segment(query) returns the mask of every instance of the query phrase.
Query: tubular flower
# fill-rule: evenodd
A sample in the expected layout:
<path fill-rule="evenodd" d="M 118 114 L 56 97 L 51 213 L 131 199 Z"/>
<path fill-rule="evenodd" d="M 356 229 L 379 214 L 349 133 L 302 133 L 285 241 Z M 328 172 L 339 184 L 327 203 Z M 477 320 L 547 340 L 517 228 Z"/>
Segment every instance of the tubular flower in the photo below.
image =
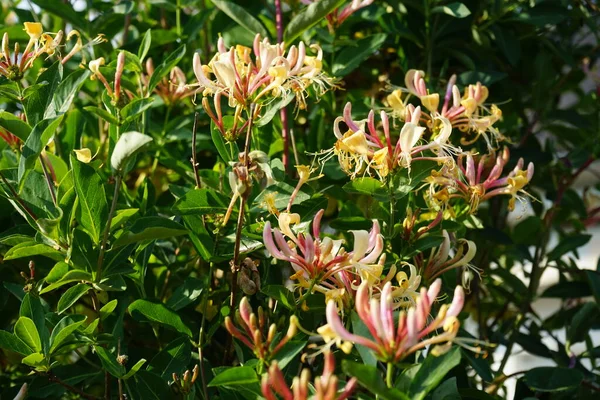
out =
<path fill-rule="evenodd" d="M 471 272 L 479 276 L 481 272 L 478 268 L 470 264 L 476 254 L 477 249 L 474 242 L 464 239 L 459 239 L 453 256 L 450 254 L 451 250 L 451 241 L 447 230 L 442 230 L 443 240 L 440 246 L 431 250 L 428 258 L 425 258 L 425 253 L 421 253 L 414 257 L 415 263 L 424 279 L 429 283 L 439 277 L 444 273 L 452 269 L 463 268 L 463 288 L 468 289 L 470 281 Z"/>
<path fill-rule="evenodd" d="M 312 225 L 312 233 L 294 233 L 290 226 L 300 223 L 300 216 L 296 214 L 283 213 L 279 214 L 279 229 L 271 227 L 270 221 L 266 223 L 263 233 L 263 240 L 266 248 L 273 257 L 290 263 L 295 272 L 290 278 L 298 281 L 297 286 L 326 294 L 326 300 L 335 300 L 341 305 L 349 302 L 349 298 L 355 290 L 354 282 L 359 276 L 378 275 L 383 268 L 385 257 L 383 250 L 383 239 L 379 229 L 379 224 L 375 221 L 370 232 L 362 230 L 351 232 L 354 236 L 354 249 L 348 253 L 343 246 L 343 240 L 334 240 L 328 237 L 321 238 L 320 231 L 321 219 L 325 210 L 320 210 L 314 218 Z"/>
<path fill-rule="evenodd" d="M 372 4 L 374 0 L 352 0 L 352 2 L 344 7 L 337 9 L 330 13 L 326 17 L 328 22 L 331 28 L 334 29 L 338 27 L 349 17 L 355 12 Z M 312 4 L 315 0 L 301 0 L 305 4 Z"/>
<path fill-rule="evenodd" d="M 493 148 L 495 144 L 505 139 L 494 125 L 502 116 L 501 110 L 493 104 L 488 108 L 485 103 L 489 94 L 488 89 L 479 82 L 474 85 L 470 85 L 465 88 L 463 96 L 456 84 L 456 76 L 452 75 L 448 81 L 441 109 L 439 109 L 441 96 L 437 93 L 430 93 L 426 85 L 423 71 L 411 69 L 405 74 L 405 89 L 410 94 L 418 97 L 425 111 L 422 114 L 422 118 L 430 128 L 434 128 L 440 118 L 444 118 L 444 124 L 449 124 L 451 129 L 456 128 L 468 135 L 473 135 L 473 139 L 461 138 L 461 144 L 468 145 L 474 143 L 481 135 L 489 148 Z M 410 118 L 408 101 L 410 96 L 402 100 L 402 89 L 395 89 L 386 99 L 393 112 L 393 116 L 405 121 Z"/>
<path fill-rule="evenodd" d="M 105 65 L 105 60 L 103 56 L 89 62 L 88 67 L 92 73 L 90 79 L 94 80 L 97 79 L 104 85 L 108 94 L 112 99 L 113 105 L 119 105 L 119 101 L 121 97 L 121 87 L 122 79 L 125 63 L 125 54 L 122 50 L 118 55 L 113 85 L 112 87 L 100 69 L 100 67 Z"/>
<path fill-rule="evenodd" d="M 407 311 L 401 311 L 398 317 L 398 323 L 394 323 L 392 288 L 390 282 L 384 286 L 380 299 L 370 297 L 368 285 L 364 283 L 359 287 L 356 297 L 355 308 L 360 318 L 368 329 L 373 339 L 348 332 L 344 326 L 340 318 L 335 302 L 330 301 L 327 305 L 326 314 L 328 324 L 338 337 L 343 340 L 362 345 L 372 350 L 377 358 L 383 362 L 398 362 L 412 353 L 429 345 L 436 345 L 432 350 L 434 354 L 441 354 L 448 350 L 457 334 L 460 323 L 457 318 L 464 304 L 464 292 L 461 286 L 456 287 L 451 305 L 443 304 L 434 320 L 429 320 L 432 305 L 441 289 L 441 280 L 437 279 L 428 290 L 422 287 L 420 295 L 414 307 L 410 307 Z M 444 332 L 437 334 L 433 332 L 441 328 Z"/>
<path fill-rule="evenodd" d="M 408 116 L 399 134 L 398 139 L 394 142 L 391 136 L 388 115 L 384 112 L 380 112 L 383 135 L 380 135 L 376 128 L 374 111 L 370 112 L 366 121 L 357 122 L 351 119 L 351 103 L 347 103 L 344 109 L 343 116 L 336 118 L 334 125 L 334 133 L 338 140 L 333 149 L 325 154 L 337 155 L 338 159 L 343 170 L 353 178 L 363 174 L 376 174 L 381 179 L 385 179 L 395 168 L 405 168 L 410 169 L 413 161 L 420 160 L 434 160 L 440 162 L 452 161 L 450 155 L 460 152 L 449 143 L 449 139 L 452 129 L 451 125 L 447 119 L 440 116 L 436 117 L 435 128 L 431 130 L 431 140 L 427 143 L 419 144 L 428 128 L 419 126 L 421 111 L 420 107 L 407 106 L 407 112 Z M 348 131 L 343 134 L 340 128 L 342 122 L 348 127 Z"/>
<path fill-rule="evenodd" d="M 471 208 L 471 212 L 475 212 L 479 205 L 480 201 L 487 200 L 492 197 L 500 195 L 506 195 L 511 196 L 507 207 L 510 211 L 514 210 L 516 200 L 524 201 L 523 195 L 530 195 L 522 189 L 529 183 L 533 176 L 534 172 L 534 164 L 530 162 L 525 170 L 524 168 L 524 160 L 520 158 L 515 167 L 507 176 L 501 177 L 504 168 L 510 158 L 510 154 L 508 148 L 504 148 L 503 152 L 496 157 L 496 162 L 490 170 L 488 167 L 488 157 L 483 155 L 476 166 L 473 156 L 469 153 L 464 156 L 459 157 L 459 161 L 458 165 L 463 176 L 465 183 L 461 181 L 456 181 L 456 187 L 458 190 L 458 196 L 461 196 L 469 201 Z M 461 162 L 466 158 L 466 166 Z"/>
<path fill-rule="evenodd" d="M 239 45 L 227 49 L 221 37 L 218 42 L 218 52 L 206 66 L 201 63 L 200 56 L 196 53 L 193 60 L 193 68 L 200 87 L 204 89 L 204 96 L 222 93 L 228 97 L 230 107 L 240 106 L 245 107 L 251 103 L 268 102 L 276 98 L 284 97 L 289 93 L 295 94 L 300 108 L 304 108 L 308 87 L 314 87 L 321 95 L 333 85 L 333 80 L 322 72 L 322 61 L 323 53 L 319 46 L 315 45 L 310 46 L 317 56 L 307 56 L 305 43 L 301 42 L 297 47 L 292 45 L 286 53 L 283 44 L 270 44 L 267 38 L 263 39 L 257 33 L 252 49 Z"/>
<path fill-rule="evenodd" d="M 153 93 L 157 93 L 167 106 L 171 106 L 185 98 L 192 96 L 196 91 L 188 85 L 184 72 L 178 67 L 174 67 L 170 72 L 168 77 L 163 78 L 156 86 Z M 141 78 L 146 92 L 149 84 L 149 79 L 153 74 L 155 69 L 152 58 L 148 58 L 145 63 L 145 74 L 142 74 Z"/>
<path fill-rule="evenodd" d="M 225 318 L 225 327 L 230 334 L 252 350 L 256 357 L 260 360 L 268 364 L 277 353 L 297 332 L 296 317 L 292 316 L 290 319 L 290 324 L 285 335 L 276 343 L 276 339 L 278 332 L 276 324 L 272 324 L 268 325 L 268 318 L 261 307 L 258 308 L 258 315 L 254 313 L 246 296 L 240 302 L 239 307 L 235 314 L 235 319 L 237 327 L 229 316 Z"/>
<path fill-rule="evenodd" d="M 335 359 L 332 353 L 325 351 L 325 360 L 323 372 L 321 376 L 315 378 L 313 382 L 314 394 L 310 395 L 309 385 L 310 373 L 308 369 L 304 369 L 299 377 L 294 377 L 291 389 L 285 381 L 284 376 L 277 363 L 273 362 L 270 367 L 268 373 L 263 376 L 261 386 L 263 396 L 268 400 L 276 400 L 278 395 L 285 400 L 343 400 L 348 398 L 356 388 L 357 384 L 356 378 L 351 378 L 346 384 L 340 393 L 338 389 L 338 377 L 334 375 L 335 367 Z"/>
<path fill-rule="evenodd" d="M 5 31 L 2 41 L 2 47 L 0 55 L 0 74 L 13 81 L 18 81 L 22 79 L 25 73 L 33 64 L 36 59 L 46 51 L 45 46 L 40 47 L 40 42 L 46 40 L 46 36 L 51 38 L 49 34 L 44 34 L 42 24 L 35 22 L 25 22 L 24 29 L 30 39 L 22 53 L 18 41 L 14 46 L 14 51 L 11 58 L 9 36 Z M 55 35 L 58 38 L 62 38 L 62 31 Z"/>

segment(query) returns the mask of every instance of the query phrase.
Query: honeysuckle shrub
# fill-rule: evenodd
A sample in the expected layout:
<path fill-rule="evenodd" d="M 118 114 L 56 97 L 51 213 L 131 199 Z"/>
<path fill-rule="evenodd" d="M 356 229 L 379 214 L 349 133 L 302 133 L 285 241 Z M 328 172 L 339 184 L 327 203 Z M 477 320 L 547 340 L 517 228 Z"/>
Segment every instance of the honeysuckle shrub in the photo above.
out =
<path fill-rule="evenodd" d="M 340 1 L 61 1 L 33 0 L 25 2 L 2 1 L 2 42 L 0 53 L 0 398 L 169 399 L 469 399 L 596 398 L 600 389 L 595 330 L 600 321 L 600 272 L 578 259 L 599 216 L 597 177 L 582 180 L 600 153 L 600 74 L 598 64 L 598 5 L 592 1 Z M 522 352 L 542 358 L 546 367 L 506 368 Z M 537 302 L 546 297 L 560 300 L 550 317 L 541 315 Z M 541 278 L 558 277 L 548 287 Z"/>

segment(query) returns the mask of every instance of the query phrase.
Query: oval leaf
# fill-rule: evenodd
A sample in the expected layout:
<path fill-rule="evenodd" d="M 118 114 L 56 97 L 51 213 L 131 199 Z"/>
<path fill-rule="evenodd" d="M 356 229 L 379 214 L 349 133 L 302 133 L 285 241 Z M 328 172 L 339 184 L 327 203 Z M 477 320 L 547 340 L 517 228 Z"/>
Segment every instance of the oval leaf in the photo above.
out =
<path fill-rule="evenodd" d="M 139 132 L 132 131 L 122 134 L 114 148 L 111 158 L 111 164 L 112 168 L 120 172 L 125 168 L 128 160 L 142 147 L 153 140 L 151 137 Z"/>

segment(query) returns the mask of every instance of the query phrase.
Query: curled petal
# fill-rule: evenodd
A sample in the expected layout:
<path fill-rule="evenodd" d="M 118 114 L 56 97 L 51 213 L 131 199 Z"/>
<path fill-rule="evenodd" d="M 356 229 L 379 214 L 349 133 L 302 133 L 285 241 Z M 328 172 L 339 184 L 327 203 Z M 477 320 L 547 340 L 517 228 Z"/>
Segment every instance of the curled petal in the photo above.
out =
<path fill-rule="evenodd" d="M 464 305 L 465 296 L 463 286 L 456 286 L 454 293 L 454 297 L 452 302 L 446 314 L 447 317 L 456 317 L 461 311 Z"/>

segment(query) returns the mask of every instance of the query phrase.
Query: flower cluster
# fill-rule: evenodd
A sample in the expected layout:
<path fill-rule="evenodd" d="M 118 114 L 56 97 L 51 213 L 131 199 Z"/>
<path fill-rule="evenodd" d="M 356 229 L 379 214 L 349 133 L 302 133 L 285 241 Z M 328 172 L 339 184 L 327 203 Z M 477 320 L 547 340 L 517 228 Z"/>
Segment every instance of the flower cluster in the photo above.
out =
<path fill-rule="evenodd" d="M 229 107 L 236 109 L 234 125 L 241 117 L 242 110 L 248 109 L 250 104 L 264 104 L 278 98 L 284 98 L 289 94 L 295 94 L 298 108 L 302 109 L 306 107 L 306 97 L 311 86 L 321 95 L 333 85 L 333 80 L 322 71 L 323 63 L 323 52 L 318 45 L 309 46 L 317 55 L 307 55 L 306 45 L 301 41 L 298 46 L 292 46 L 286 51 L 283 44 L 270 44 L 267 38 L 263 39 L 257 33 L 252 49 L 239 45 L 227 49 L 221 37 L 218 42 L 218 53 L 206 64 L 202 64 L 199 53 L 194 54 L 193 70 L 205 97 L 202 103 L 208 114 L 223 135 L 229 139 L 234 139 L 244 126 L 238 129 L 237 125 L 230 127 L 226 126 L 221 109 L 221 96 L 227 97 Z M 214 112 L 205 96 L 214 95 Z"/>
<path fill-rule="evenodd" d="M 335 302 L 329 301 L 327 305 L 326 314 L 329 329 L 335 334 L 337 339 L 365 346 L 373 351 L 375 355 L 380 361 L 396 363 L 418 350 L 430 345 L 437 345 L 431 350 L 435 354 L 441 354 L 449 349 L 458 331 L 460 324 L 457 318 L 464 304 L 464 292 L 461 286 L 456 287 L 453 300 L 450 305 L 443 304 L 435 318 L 430 322 L 429 317 L 432 306 L 441 288 L 441 280 L 437 279 L 428 289 L 422 288 L 416 305 L 400 312 L 396 324 L 394 320 L 392 290 L 391 283 L 386 283 L 379 299 L 370 295 L 370 288 L 366 282 L 362 283 L 357 292 L 355 304 L 356 312 L 371 334 L 371 338 L 348 332 L 341 320 Z M 443 332 L 439 334 L 435 331 L 441 328 Z M 327 336 L 324 340 L 331 341 L 331 337 Z"/>
<path fill-rule="evenodd" d="M 383 110 L 380 114 L 383 136 L 378 132 L 375 122 L 375 113 L 371 110 L 366 121 L 353 121 L 351 114 L 351 103 L 347 103 L 344 109 L 343 116 L 335 119 L 334 126 L 334 131 L 337 141 L 332 151 L 326 152 L 325 160 L 332 155 L 336 155 L 343 170 L 353 178 L 368 174 L 376 174 L 379 178 L 384 179 L 393 171 L 400 168 L 410 169 L 413 162 L 419 160 L 434 160 L 440 162 L 452 162 L 452 155 L 460 151 L 449 142 L 452 127 L 448 119 L 442 116 L 437 116 L 435 120 L 435 128 L 429 143 L 418 145 L 427 128 L 418 125 L 422 114 L 420 106 L 415 108 L 409 113 L 396 141 L 391 136 L 389 117 Z M 343 133 L 341 127 L 342 122 L 349 128 Z"/>
<path fill-rule="evenodd" d="M 256 357 L 266 363 L 270 362 L 272 358 L 297 332 L 297 326 L 295 320 L 295 316 L 291 318 L 289 327 L 287 332 L 275 345 L 275 340 L 278 332 L 276 324 L 272 324 L 268 325 L 267 317 L 262 307 L 258 307 L 258 315 L 254 313 L 246 296 L 241 301 L 235 315 L 235 319 L 241 330 L 236 327 L 230 317 L 225 317 L 225 326 L 229 333 L 253 351 Z"/>
<path fill-rule="evenodd" d="M 516 200 L 524 200 L 523 195 L 529 195 L 523 189 L 532 179 L 534 171 L 534 165 L 530 162 L 524 170 L 524 160 L 520 157 L 513 170 L 503 177 L 502 173 L 510 158 L 509 148 L 504 148 L 502 152 L 495 157 L 486 155 L 479 157 L 476 163 L 474 154 L 468 153 L 458 156 L 458 169 L 443 168 L 438 171 L 433 171 L 428 180 L 430 189 L 426 195 L 430 202 L 438 205 L 454 198 L 461 198 L 468 202 L 471 213 L 477 212 L 480 202 L 496 196 L 506 195 L 510 196 L 508 207 L 510 211 L 514 210 Z"/>
<path fill-rule="evenodd" d="M 335 29 L 341 25 L 345 20 L 357 11 L 370 5 L 375 1 L 373 0 L 352 0 L 350 4 L 335 10 L 331 13 L 326 15 L 326 17 L 331 29 Z M 302 0 L 303 3 L 308 4 L 312 4 L 315 0 Z"/>
<path fill-rule="evenodd" d="M 301 373 L 300 377 L 294 377 L 291 389 L 288 386 L 281 370 L 276 362 L 272 363 L 268 371 L 263 377 L 261 387 L 263 396 L 268 400 L 276 400 L 276 393 L 285 400 L 306 400 L 310 399 L 329 400 L 343 400 L 348 398 L 356 388 L 357 384 L 357 378 L 352 378 L 346 383 L 341 392 L 338 389 L 338 377 L 334 375 L 335 367 L 335 359 L 332 353 L 325 351 L 325 361 L 322 375 L 316 378 L 313 383 L 314 391 L 314 395 L 310 396 L 309 385 L 310 373 L 308 369 L 304 369 Z"/>
<path fill-rule="evenodd" d="M 13 81 L 19 81 L 23 78 L 26 71 L 31 68 L 36 59 L 45 54 L 49 57 L 55 55 L 59 47 L 63 46 L 62 41 L 64 34 L 62 30 L 54 34 L 44 32 L 42 24 L 38 22 L 24 22 L 24 30 L 30 38 L 24 50 L 21 53 L 19 42 L 15 43 L 12 56 L 10 52 L 10 42 L 8 32 L 4 33 L 0 55 L 0 74 Z M 66 55 L 61 58 L 61 63 L 65 63 L 84 48 L 79 32 L 74 29 L 67 34 L 66 42 L 75 37 L 77 38 L 76 43 Z M 91 41 L 88 45 L 93 45 L 101 43 L 105 41 L 104 36 L 100 35 Z M 85 56 L 82 56 L 82 64 L 85 64 Z"/>
<path fill-rule="evenodd" d="M 493 103 L 489 108 L 485 103 L 488 97 L 489 92 L 487 88 L 479 82 L 474 85 L 469 85 L 465 88 L 463 96 L 456 84 L 456 76 L 454 75 L 449 79 L 441 110 L 439 109 L 440 103 L 440 93 L 430 93 L 426 86 L 423 71 L 411 69 L 405 76 L 405 89 L 397 89 L 387 97 L 388 105 L 392 108 L 394 116 L 404 121 L 408 121 L 414 110 L 414 105 L 407 103 L 411 96 L 417 96 L 425 110 L 421 116 L 426 124 L 433 129 L 438 118 L 443 117 L 450 123 L 452 128 L 456 128 L 463 132 L 475 136 L 470 140 L 462 138 L 461 143 L 465 145 L 474 143 L 480 136 L 484 138 L 489 148 L 493 148 L 494 144 L 504 139 L 494 124 L 501 118 L 503 112 Z M 409 95 L 402 99 L 404 92 L 408 92 Z"/>

